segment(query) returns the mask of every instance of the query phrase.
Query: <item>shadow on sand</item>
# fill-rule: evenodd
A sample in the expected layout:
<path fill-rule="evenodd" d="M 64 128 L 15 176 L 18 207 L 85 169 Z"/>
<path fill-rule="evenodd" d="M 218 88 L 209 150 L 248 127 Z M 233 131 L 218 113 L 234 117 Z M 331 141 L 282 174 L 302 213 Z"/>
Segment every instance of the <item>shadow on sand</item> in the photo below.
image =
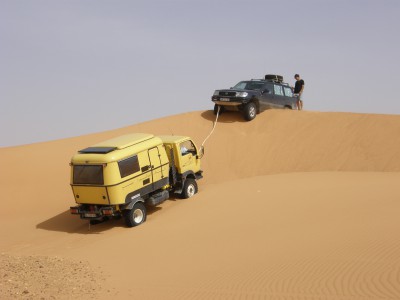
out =
<path fill-rule="evenodd" d="M 218 122 L 225 123 L 233 123 L 238 122 L 242 123 L 246 122 L 243 117 L 243 116 L 240 112 L 232 111 L 226 111 L 219 115 Z M 208 111 L 204 111 L 201 115 L 204 119 L 214 122 L 216 118 L 216 116 L 212 110 Z"/>
<path fill-rule="evenodd" d="M 111 219 L 95 225 L 90 225 L 89 221 L 81 219 L 76 215 L 71 215 L 70 211 L 68 210 L 55 216 L 36 225 L 36 228 L 50 231 L 54 231 L 70 233 L 81 234 L 98 234 L 106 231 L 116 227 L 125 227 L 127 228 L 123 219 L 124 218 L 116 219 Z M 161 207 L 147 207 L 147 214 L 148 216 L 162 209 Z M 176 199 L 173 198 L 169 200 L 175 201 Z"/>

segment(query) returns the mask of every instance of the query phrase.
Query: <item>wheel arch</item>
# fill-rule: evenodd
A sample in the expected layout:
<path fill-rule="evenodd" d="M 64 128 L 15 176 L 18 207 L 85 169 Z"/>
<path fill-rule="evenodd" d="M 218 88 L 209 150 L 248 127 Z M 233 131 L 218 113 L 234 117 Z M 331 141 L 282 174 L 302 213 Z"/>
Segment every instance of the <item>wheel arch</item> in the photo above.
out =
<path fill-rule="evenodd" d="M 257 113 L 260 113 L 260 102 L 258 98 L 254 97 L 248 102 L 253 102 L 256 106 Z"/>
<path fill-rule="evenodd" d="M 188 178 L 196 179 L 195 174 L 194 172 L 190 170 L 191 171 L 184 172 L 182 175 L 182 181 L 184 181 Z"/>
<path fill-rule="evenodd" d="M 141 202 L 144 204 L 145 202 L 143 198 L 138 198 L 134 200 L 133 200 L 128 203 L 124 204 L 121 208 L 121 210 L 131 210 L 134 206 L 136 203 Z"/>

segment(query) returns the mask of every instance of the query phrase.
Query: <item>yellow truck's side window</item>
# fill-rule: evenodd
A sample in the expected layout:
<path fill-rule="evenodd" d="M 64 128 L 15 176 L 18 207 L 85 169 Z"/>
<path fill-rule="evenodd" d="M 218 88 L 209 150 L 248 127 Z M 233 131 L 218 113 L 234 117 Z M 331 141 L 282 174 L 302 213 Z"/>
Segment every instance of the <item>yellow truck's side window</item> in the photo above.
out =
<path fill-rule="evenodd" d="M 120 172 L 121 178 L 123 178 L 130 175 L 135 173 L 139 171 L 140 169 L 137 155 L 136 155 L 129 158 L 119 161 L 118 164 Z"/>
<path fill-rule="evenodd" d="M 190 141 L 186 141 L 180 144 L 180 150 L 182 155 L 185 155 L 189 153 L 196 154 L 196 149 L 192 142 L 189 140 Z"/>

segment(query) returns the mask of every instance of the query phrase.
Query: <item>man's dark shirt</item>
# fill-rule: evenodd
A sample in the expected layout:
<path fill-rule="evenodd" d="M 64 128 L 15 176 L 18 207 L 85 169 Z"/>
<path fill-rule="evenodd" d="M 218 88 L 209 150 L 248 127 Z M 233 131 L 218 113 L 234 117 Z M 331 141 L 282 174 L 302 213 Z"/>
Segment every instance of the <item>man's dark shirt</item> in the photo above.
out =
<path fill-rule="evenodd" d="M 304 84 L 304 80 L 300 79 L 301 80 L 296 81 L 294 91 L 295 94 L 301 93 L 300 92 Z"/>

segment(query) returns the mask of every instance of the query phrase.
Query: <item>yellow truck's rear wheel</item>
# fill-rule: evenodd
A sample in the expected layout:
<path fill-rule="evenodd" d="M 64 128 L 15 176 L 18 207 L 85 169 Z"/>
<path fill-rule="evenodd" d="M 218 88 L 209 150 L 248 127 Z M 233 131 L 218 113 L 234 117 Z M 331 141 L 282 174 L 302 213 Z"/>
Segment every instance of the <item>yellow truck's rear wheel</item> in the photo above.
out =
<path fill-rule="evenodd" d="M 128 210 L 124 212 L 124 217 L 126 224 L 128 227 L 132 227 L 140 225 L 140 224 L 145 222 L 147 214 L 145 205 L 141 202 L 139 202 L 135 204 L 131 210 Z"/>

